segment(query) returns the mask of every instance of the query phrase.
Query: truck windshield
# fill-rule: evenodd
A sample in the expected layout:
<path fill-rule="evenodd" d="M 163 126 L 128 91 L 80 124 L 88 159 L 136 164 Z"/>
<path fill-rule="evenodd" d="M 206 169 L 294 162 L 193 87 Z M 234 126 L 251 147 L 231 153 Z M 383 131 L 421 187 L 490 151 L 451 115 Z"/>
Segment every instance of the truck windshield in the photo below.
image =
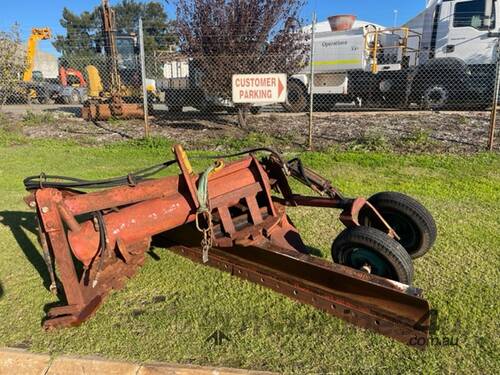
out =
<path fill-rule="evenodd" d="M 473 0 L 471 1 L 461 2 L 456 4 L 455 8 L 453 26 L 456 27 L 472 27 L 480 30 L 488 28 L 484 25 L 485 18 L 485 14 L 486 0 Z M 496 12 L 495 9 L 496 3 L 494 3 L 492 14 L 492 21 L 491 28 L 495 28 L 495 22 L 496 24 L 495 16 Z"/>

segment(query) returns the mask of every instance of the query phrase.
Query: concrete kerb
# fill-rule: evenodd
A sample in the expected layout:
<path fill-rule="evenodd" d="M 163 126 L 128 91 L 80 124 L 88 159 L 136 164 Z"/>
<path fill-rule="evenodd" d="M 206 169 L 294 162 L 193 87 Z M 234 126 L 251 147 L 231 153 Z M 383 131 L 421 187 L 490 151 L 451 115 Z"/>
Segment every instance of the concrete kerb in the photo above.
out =
<path fill-rule="evenodd" d="M 62 356 L 52 357 L 46 354 L 39 354 L 31 353 L 25 350 L 19 349 L 5 348 L 7 349 L 0 349 L 0 375 L 12 375 L 16 374 L 31 375 L 74 375 L 95 374 L 118 375 L 218 375 L 240 375 L 244 374 L 259 375 L 271 375 L 271 372 L 252 371 L 246 370 L 188 365 L 181 365 L 162 363 L 140 364 L 129 362 L 108 360 L 98 357 L 88 357 Z"/>

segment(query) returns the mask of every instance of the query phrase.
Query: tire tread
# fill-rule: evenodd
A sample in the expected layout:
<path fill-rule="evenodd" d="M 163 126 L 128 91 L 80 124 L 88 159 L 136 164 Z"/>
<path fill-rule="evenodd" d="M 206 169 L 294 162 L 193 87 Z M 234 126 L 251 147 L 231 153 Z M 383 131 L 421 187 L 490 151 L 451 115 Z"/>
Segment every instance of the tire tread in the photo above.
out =
<path fill-rule="evenodd" d="M 343 250 L 347 245 L 356 244 L 367 246 L 376 251 L 388 259 L 398 275 L 399 279 L 397 281 L 410 285 L 413 280 L 413 272 L 414 274 L 412 259 L 402 246 L 396 241 L 383 232 L 374 228 L 361 226 L 363 227 L 347 228 L 337 237 L 332 246 L 332 256 L 334 263 L 343 264 Z"/>
<path fill-rule="evenodd" d="M 398 192 L 381 192 L 371 197 L 369 201 L 375 208 L 380 207 L 394 207 L 400 210 L 404 214 L 415 220 L 422 237 L 420 248 L 414 251 L 410 251 L 410 255 L 414 259 L 421 257 L 426 254 L 435 243 L 437 236 L 437 227 L 431 213 L 421 204 L 413 198 Z"/>

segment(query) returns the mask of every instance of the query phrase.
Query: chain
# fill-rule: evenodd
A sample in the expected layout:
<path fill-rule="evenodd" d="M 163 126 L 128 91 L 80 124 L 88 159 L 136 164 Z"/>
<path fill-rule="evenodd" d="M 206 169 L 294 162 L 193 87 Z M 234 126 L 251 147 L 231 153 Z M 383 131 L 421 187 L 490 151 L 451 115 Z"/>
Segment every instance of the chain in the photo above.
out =
<path fill-rule="evenodd" d="M 209 259 L 208 254 L 213 245 L 213 238 L 214 240 L 212 215 L 208 197 L 208 180 L 210 175 L 220 169 L 225 165 L 222 161 L 218 161 L 210 166 L 200 177 L 198 184 L 198 189 L 197 196 L 199 204 L 196 217 L 196 228 L 203 234 L 203 238 L 201 242 L 201 246 L 203 251 L 203 263 L 207 263 Z M 200 224 L 200 218 L 202 215 L 206 223 L 206 227 L 202 227 Z"/>
<path fill-rule="evenodd" d="M 198 212 L 196 216 L 196 226 L 198 230 L 203 233 L 203 238 L 201 242 L 202 252 L 202 259 L 203 263 L 207 263 L 209 260 L 208 254 L 213 245 L 213 228 L 212 215 L 210 211 L 206 211 L 202 212 Z M 203 215 L 207 224 L 207 228 L 202 228 L 200 225 L 200 221 L 199 219 L 201 215 Z"/>

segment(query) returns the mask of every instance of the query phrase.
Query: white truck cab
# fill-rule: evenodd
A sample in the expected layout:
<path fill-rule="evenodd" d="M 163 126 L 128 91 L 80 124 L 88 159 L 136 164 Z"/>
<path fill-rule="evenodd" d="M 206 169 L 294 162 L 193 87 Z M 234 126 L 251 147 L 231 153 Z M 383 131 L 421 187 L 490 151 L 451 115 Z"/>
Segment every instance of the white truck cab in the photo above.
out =
<path fill-rule="evenodd" d="M 421 64 L 431 59 L 448 57 L 461 59 L 468 64 L 491 64 L 495 62 L 496 56 L 496 51 L 495 47 L 500 26 L 498 22 L 500 9 L 496 0 L 434 0 L 429 2 L 426 10 L 414 19 L 409 21 L 405 26 L 410 28 L 422 34 L 421 56 Z"/>
<path fill-rule="evenodd" d="M 422 105 L 428 108 L 441 108 L 451 105 L 487 105 L 491 103 L 500 26 L 500 7 L 497 0 L 429 0 L 425 10 L 399 28 L 392 29 L 364 22 L 351 30 L 319 32 L 315 34 L 314 55 L 312 61 L 315 73 L 313 84 L 310 75 L 310 66 L 291 78 L 289 86 L 289 100 L 285 108 L 292 111 L 301 110 L 302 103 L 307 103 L 307 97 L 310 92 L 332 102 L 377 100 L 392 106 Z"/>

